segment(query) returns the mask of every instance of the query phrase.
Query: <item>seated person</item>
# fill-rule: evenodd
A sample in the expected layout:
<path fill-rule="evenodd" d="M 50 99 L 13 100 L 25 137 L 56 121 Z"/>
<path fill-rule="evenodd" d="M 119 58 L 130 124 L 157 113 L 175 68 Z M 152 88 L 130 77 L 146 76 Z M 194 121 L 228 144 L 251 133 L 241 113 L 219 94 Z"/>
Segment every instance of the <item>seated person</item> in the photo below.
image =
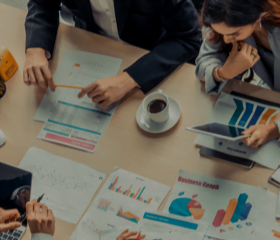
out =
<path fill-rule="evenodd" d="M 280 8 L 279 1 L 275 0 L 205 0 L 201 13 L 205 34 L 205 39 L 201 47 L 199 55 L 196 61 L 197 65 L 196 74 L 199 79 L 205 82 L 206 92 L 209 94 L 216 94 L 220 92 L 225 85 L 228 79 L 237 78 L 244 81 L 249 81 L 254 80 L 256 85 L 268 87 L 279 92 L 280 90 Z M 245 143 L 251 146 L 256 147 L 264 143 L 272 138 L 279 138 L 279 132 L 277 130 L 278 122 L 269 126 L 252 126 L 245 134 L 252 133 L 251 141 Z M 246 79 L 243 75 L 247 75 Z"/>
<path fill-rule="evenodd" d="M 55 91 L 53 79 L 48 66 L 48 59 L 52 56 L 59 23 L 59 13 L 61 2 L 73 13 L 76 27 L 80 28 L 140 47 L 152 51 L 145 55 L 117 76 L 98 80 L 83 89 L 79 94 L 80 98 L 87 94 L 95 103 L 99 103 L 99 107 L 103 108 L 124 97 L 127 92 L 138 86 L 145 94 L 156 86 L 182 63 L 187 62 L 193 63 L 198 53 L 201 42 L 200 35 L 200 27 L 198 23 L 197 13 L 191 0 L 158 0 L 152 1 L 132 0 L 92 0 L 88 1 L 72 0 L 30 0 L 28 5 L 29 9 L 26 19 L 26 60 L 23 73 L 24 82 L 28 85 L 40 86 L 42 88 L 47 88 L 47 82 L 51 90 Z"/>
<path fill-rule="evenodd" d="M 55 219 L 52 210 L 48 209 L 44 204 L 38 203 L 36 199 L 27 203 L 26 206 L 27 220 L 29 225 L 30 231 L 32 235 L 31 240 L 54 240 L 53 236 L 55 231 Z M 15 221 L 20 217 L 20 215 L 17 209 L 5 210 L 0 208 L 0 233 L 7 232 L 5 231 L 11 230 L 11 231 L 21 226 L 21 223 Z M 116 240 L 124 240 L 132 236 L 134 236 L 139 232 L 129 232 L 127 228 Z M 144 239 L 146 235 L 141 235 L 139 239 Z"/>

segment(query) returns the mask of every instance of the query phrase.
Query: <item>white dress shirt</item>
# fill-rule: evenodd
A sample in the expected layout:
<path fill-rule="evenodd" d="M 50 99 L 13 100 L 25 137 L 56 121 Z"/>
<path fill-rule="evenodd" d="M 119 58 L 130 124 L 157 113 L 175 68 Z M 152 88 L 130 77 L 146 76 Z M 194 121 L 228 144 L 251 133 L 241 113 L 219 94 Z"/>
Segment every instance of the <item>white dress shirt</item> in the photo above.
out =
<path fill-rule="evenodd" d="M 32 234 L 31 236 L 31 240 L 54 240 L 53 236 L 47 234 L 39 233 L 35 233 L 37 234 Z"/>
<path fill-rule="evenodd" d="M 114 4 L 114 0 L 90 0 L 91 5 L 93 14 L 93 17 L 97 25 L 100 27 L 101 31 L 101 35 L 105 36 L 118 41 L 123 42 L 120 38 L 119 35 L 117 27 Z M 47 50 L 46 53 L 46 59 L 50 59 L 51 55 Z M 75 25 L 75 23 L 71 21 L 72 22 L 67 22 L 68 25 Z"/>
<path fill-rule="evenodd" d="M 94 19 L 96 23 L 101 29 L 102 30 L 101 34 L 108 37 L 116 40 L 121 41 L 118 31 L 115 13 L 114 2 L 113 0 L 90 0 L 91 5 Z"/>

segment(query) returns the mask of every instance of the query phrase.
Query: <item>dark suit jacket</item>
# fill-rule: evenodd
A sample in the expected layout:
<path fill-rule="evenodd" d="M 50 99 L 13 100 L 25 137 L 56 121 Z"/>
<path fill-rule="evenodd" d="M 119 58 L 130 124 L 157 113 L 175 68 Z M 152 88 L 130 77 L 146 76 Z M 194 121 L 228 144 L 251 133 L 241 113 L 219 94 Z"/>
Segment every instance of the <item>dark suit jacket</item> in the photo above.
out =
<path fill-rule="evenodd" d="M 193 63 L 198 54 L 201 43 L 200 30 L 197 13 L 191 0 L 114 0 L 115 10 L 118 30 L 120 38 L 127 43 L 146 49 L 151 50 L 151 52 L 141 58 L 125 70 L 140 86 L 144 93 L 148 92 L 159 83 L 182 63 L 187 62 Z M 61 2 L 73 13 L 75 21 L 77 27 L 96 33 L 100 33 L 100 28 L 96 25 L 89 0 L 30 0 L 28 6 L 29 9 L 25 24 L 26 30 L 26 48 L 39 47 L 46 49 L 52 54 L 55 42 L 59 20 L 59 13 Z"/>

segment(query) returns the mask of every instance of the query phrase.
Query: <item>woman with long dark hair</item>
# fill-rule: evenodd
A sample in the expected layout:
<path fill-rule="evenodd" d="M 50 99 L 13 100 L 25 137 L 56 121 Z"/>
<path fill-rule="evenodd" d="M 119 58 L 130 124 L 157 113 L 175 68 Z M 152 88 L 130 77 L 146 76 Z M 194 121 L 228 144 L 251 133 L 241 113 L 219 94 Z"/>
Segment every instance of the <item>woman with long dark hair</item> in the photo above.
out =
<path fill-rule="evenodd" d="M 280 92 L 280 0 L 205 0 L 201 13 L 201 21 L 204 27 L 204 41 L 201 47 L 199 56 L 196 61 L 197 65 L 196 74 L 200 80 L 205 81 L 206 93 L 219 93 L 226 83 L 228 79 L 236 78 L 245 81 L 251 82 L 257 85 L 266 87 Z M 246 134 L 252 134 L 251 138 L 246 143 L 254 148 L 272 139 L 280 138 L 280 119 L 271 125 L 259 125 L 253 126 L 244 132 Z"/>

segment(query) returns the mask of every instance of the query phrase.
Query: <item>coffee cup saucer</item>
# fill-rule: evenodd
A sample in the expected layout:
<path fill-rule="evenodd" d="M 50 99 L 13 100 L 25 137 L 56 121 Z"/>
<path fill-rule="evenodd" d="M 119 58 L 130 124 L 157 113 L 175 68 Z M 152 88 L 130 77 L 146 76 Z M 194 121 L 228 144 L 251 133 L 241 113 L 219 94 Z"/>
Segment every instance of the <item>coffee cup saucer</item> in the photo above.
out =
<path fill-rule="evenodd" d="M 141 129 L 147 132 L 152 133 L 161 133 L 167 131 L 173 127 L 175 126 L 179 119 L 181 114 L 180 106 L 176 100 L 170 97 L 168 97 L 169 101 L 169 116 L 168 120 L 162 123 L 157 123 L 151 120 L 148 115 L 144 110 L 142 104 L 139 107 L 136 114 L 136 119 L 137 123 Z"/>

